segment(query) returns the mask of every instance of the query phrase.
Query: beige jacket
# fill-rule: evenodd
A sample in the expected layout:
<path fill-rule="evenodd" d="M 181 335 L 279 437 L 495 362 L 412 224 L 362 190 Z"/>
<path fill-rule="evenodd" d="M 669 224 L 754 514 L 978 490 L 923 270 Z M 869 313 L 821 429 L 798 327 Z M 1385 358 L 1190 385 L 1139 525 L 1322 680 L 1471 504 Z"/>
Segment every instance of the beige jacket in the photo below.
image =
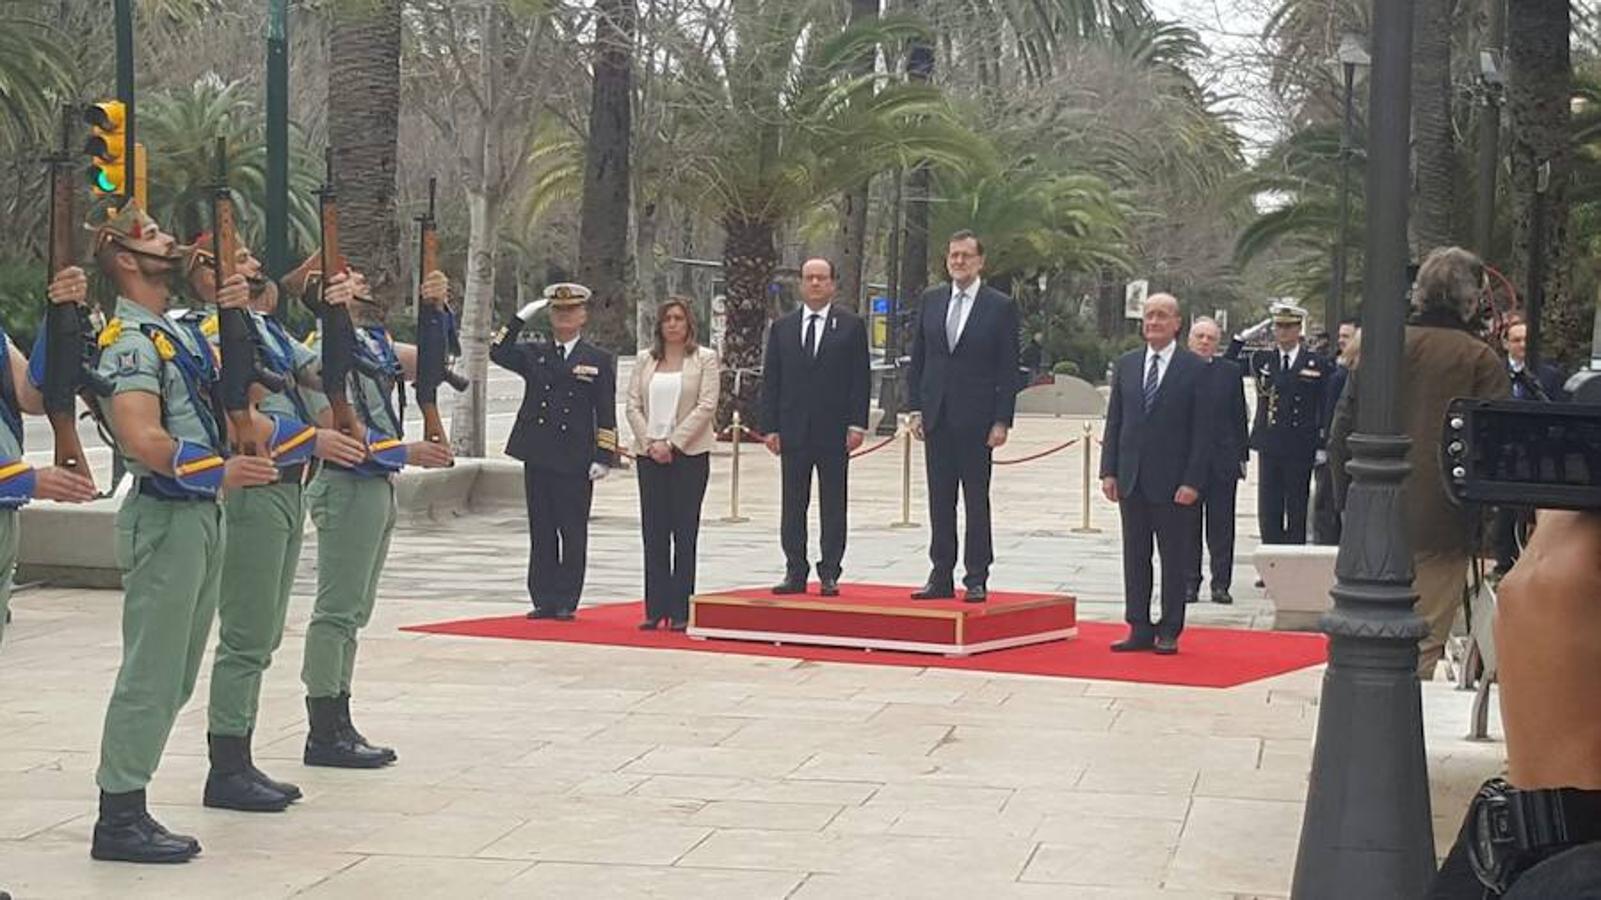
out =
<path fill-rule="evenodd" d="M 719 363 L 715 352 L 707 347 L 700 347 L 683 361 L 682 383 L 675 420 L 677 424 L 669 439 L 674 448 L 686 455 L 697 455 L 711 451 L 715 440 L 713 422 L 720 391 Z M 636 455 L 645 455 L 649 412 L 649 384 L 656 371 L 657 362 L 648 351 L 641 351 L 637 357 L 626 395 L 626 416 L 632 433 L 631 448 Z"/>

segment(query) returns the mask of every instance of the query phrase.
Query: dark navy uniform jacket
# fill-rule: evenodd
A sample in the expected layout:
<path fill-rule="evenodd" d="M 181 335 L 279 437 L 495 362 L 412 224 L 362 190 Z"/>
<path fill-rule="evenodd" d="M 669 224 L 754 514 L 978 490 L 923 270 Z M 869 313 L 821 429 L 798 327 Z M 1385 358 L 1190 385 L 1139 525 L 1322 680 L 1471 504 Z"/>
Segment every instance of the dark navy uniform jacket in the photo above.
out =
<path fill-rule="evenodd" d="M 1317 450 L 1322 446 L 1322 419 L 1323 404 L 1336 365 L 1327 358 L 1314 354 L 1304 343 L 1300 346 L 1292 371 L 1284 371 L 1281 351 L 1277 347 L 1245 353 L 1237 338 L 1230 346 L 1225 358 L 1241 362 L 1257 385 L 1257 404 L 1250 439 L 1250 447 L 1264 455 L 1305 461 L 1309 466 Z"/>
<path fill-rule="evenodd" d="M 580 337 L 566 360 L 561 357 L 559 345 L 547 342 L 517 342 L 523 323 L 514 317 L 495 337 L 490 350 L 491 361 L 524 377 L 526 391 L 505 451 L 512 457 L 538 468 L 585 477 L 591 463 L 613 466 L 618 448 L 615 397 L 616 370 L 614 357 Z"/>

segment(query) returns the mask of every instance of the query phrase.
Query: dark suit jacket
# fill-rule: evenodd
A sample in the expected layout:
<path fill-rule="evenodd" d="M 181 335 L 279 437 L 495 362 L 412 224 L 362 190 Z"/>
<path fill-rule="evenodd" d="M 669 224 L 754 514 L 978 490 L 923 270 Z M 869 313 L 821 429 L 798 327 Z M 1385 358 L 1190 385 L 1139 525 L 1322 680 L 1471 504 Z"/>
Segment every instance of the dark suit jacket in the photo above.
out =
<path fill-rule="evenodd" d="M 1120 356 L 1114 371 L 1102 452 L 1101 477 L 1116 476 L 1121 497 L 1140 496 L 1153 503 L 1172 503 L 1179 486 L 1186 485 L 1198 490 L 1203 486 L 1214 455 L 1212 427 L 1214 404 L 1206 395 L 1207 364 L 1182 346 L 1176 348 L 1150 410 L 1144 409 L 1143 390 L 1146 348 L 1142 347 Z"/>
<path fill-rule="evenodd" d="M 838 447 L 843 453 L 846 432 L 849 427 L 867 428 L 870 387 L 870 362 L 866 329 L 862 319 L 847 307 L 834 304 L 819 339 L 816 357 L 808 357 L 801 340 L 807 309 L 803 306 L 775 320 L 769 331 L 762 372 L 761 427 L 766 434 L 778 433 L 786 446 Z"/>
<path fill-rule="evenodd" d="M 1562 401 L 1568 399 L 1564 389 L 1565 380 L 1558 369 L 1553 364 L 1541 362 L 1532 374 L 1549 401 Z M 1508 364 L 1508 375 L 1512 382 L 1513 397 L 1517 397 L 1518 389 L 1516 381 Z M 1522 399 L 1537 399 L 1533 391 L 1525 387 Z"/>
<path fill-rule="evenodd" d="M 915 321 L 910 368 L 907 377 L 907 410 L 921 412 L 925 429 L 932 429 L 946 423 L 959 428 L 984 428 L 1013 422 L 1018 387 L 1019 323 L 1012 299 L 982 282 L 956 347 L 947 346 L 946 319 L 953 288 L 949 283 L 932 288 L 923 294 Z"/>
<path fill-rule="evenodd" d="M 1273 348 L 1244 353 L 1242 343 L 1236 337 L 1224 358 L 1239 361 L 1256 381 L 1258 399 L 1250 446 L 1263 454 L 1312 465 L 1316 450 L 1322 447 L 1325 428 L 1324 402 L 1335 363 L 1302 344 L 1292 372 L 1283 370 L 1282 351 Z"/>
<path fill-rule="evenodd" d="M 571 474 L 586 473 L 592 461 L 613 466 L 617 447 L 615 392 L 616 370 L 612 356 L 580 337 L 566 360 L 561 359 L 553 343 L 520 343 L 516 340 L 523 323 L 515 317 L 491 342 L 491 361 L 524 377 L 526 390 L 505 452 L 538 468 Z"/>
<path fill-rule="evenodd" d="M 1249 461 L 1248 412 L 1240 367 L 1228 359 L 1218 357 L 1205 366 L 1203 394 L 1207 396 L 1212 404 L 1212 443 L 1213 451 L 1208 471 L 1213 480 L 1236 480 L 1244 477 L 1242 464 Z"/>

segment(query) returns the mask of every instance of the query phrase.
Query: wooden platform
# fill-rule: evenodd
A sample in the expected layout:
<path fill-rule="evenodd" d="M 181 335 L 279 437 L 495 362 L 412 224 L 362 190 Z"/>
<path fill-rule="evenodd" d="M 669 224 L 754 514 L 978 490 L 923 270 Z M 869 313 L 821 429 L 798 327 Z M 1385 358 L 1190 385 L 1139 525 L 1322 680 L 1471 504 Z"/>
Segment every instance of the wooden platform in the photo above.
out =
<path fill-rule="evenodd" d="M 1077 635 L 1076 600 L 1069 595 L 993 592 L 986 603 L 965 603 L 960 600 L 914 601 L 909 597 L 913 587 L 843 583 L 839 597 L 823 598 L 814 583 L 804 595 L 774 595 L 766 588 L 747 588 L 693 596 L 688 634 L 691 638 L 754 641 L 916 652 L 960 656 L 1071 638 Z"/>

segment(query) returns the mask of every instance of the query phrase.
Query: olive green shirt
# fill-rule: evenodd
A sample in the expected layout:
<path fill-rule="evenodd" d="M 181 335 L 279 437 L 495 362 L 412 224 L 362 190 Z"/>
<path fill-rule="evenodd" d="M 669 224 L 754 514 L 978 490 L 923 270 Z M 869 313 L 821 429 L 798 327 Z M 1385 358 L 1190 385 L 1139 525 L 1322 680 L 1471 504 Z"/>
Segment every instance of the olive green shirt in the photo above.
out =
<path fill-rule="evenodd" d="M 163 359 L 154 341 L 143 332 L 142 325 L 159 325 L 179 342 L 176 352 L 209 353 L 209 349 L 198 344 L 188 330 L 125 298 L 118 297 L 114 316 L 102 333 L 99 372 L 113 383 L 113 395 L 100 400 L 103 413 L 115 430 L 114 396 L 129 392 L 143 392 L 157 395 L 161 401 L 163 428 L 174 438 L 222 450 L 215 446 L 207 424 L 214 426 L 210 410 L 199 405 L 207 402 L 205 395 L 193 396 L 176 362 Z M 117 446 L 116 451 L 130 472 L 137 476 L 150 476 L 152 470 Z"/>

